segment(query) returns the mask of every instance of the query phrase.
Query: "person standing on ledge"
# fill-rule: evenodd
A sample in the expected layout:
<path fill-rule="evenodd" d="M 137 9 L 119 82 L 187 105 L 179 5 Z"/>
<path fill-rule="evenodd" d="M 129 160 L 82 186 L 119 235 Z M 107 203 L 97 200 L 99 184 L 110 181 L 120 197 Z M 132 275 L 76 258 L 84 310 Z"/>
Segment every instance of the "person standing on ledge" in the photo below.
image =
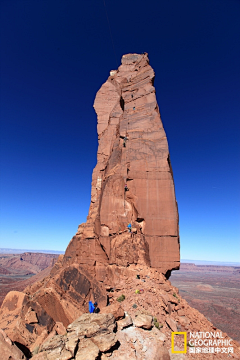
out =
<path fill-rule="evenodd" d="M 132 226 L 130 222 L 127 227 L 128 227 L 128 232 L 131 233 L 132 231 Z"/>

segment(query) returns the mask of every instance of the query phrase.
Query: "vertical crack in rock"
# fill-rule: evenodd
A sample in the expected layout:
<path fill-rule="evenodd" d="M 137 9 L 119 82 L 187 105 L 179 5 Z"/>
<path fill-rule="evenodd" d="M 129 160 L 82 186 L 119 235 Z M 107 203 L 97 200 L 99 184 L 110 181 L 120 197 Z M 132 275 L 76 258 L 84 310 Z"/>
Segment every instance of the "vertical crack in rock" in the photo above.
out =
<path fill-rule="evenodd" d="M 99 141 L 97 163 L 92 176 L 92 188 L 89 214 L 76 250 L 77 260 L 80 264 L 85 264 L 85 259 L 88 255 L 95 260 L 94 271 L 98 280 L 103 278 L 108 264 L 128 264 L 142 262 L 156 268 L 166 274 L 179 267 L 179 242 L 178 211 L 175 196 L 173 177 L 166 135 L 162 123 L 153 85 L 155 74 L 149 63 L 148 54 L 130 54 L 122 56 L 122 63 L 118 70 L 111 71 L 109 77 L 97 93 L 94 104 L 98 122 L 97 128 Z M 96 243 L 89 250 L 91 254 L 82 251 L 90 240 Z M 127 228 L 128 223 L 132 224 L 133 234 L 128 233 Z M 128 251 L 123 250 L 128 247 Z"/>

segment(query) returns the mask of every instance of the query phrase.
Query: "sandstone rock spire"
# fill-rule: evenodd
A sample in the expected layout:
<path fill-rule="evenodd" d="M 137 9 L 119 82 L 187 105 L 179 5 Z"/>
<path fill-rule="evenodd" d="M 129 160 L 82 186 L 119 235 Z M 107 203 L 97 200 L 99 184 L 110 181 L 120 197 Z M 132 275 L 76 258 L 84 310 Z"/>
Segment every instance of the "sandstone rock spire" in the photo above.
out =
<path fill-rule="evenodd" d="M 29 286 L 22 292 L 9 292 L 0 308 L 0 326 L 12 340 L 21 344 L 34 351 L 50 332 L 58 332 L 58 323 L 66 327 L 83 313 L 88 311 L 88 300 L 97 301 L 101 310 L 111 297 L 106 293 L 136 274 L 130 271 L 130 267 L 156 272 L 158 280 L 164 277 L 161 272 L 168 277 L 172 269 L 179 268 L 179 246 L 178 213 L 166 134 L 163 128 L 153 86 L 154 72 L 149 64 L 148 55 L 144 54 L 130 54 L 122 56 L 122 65 L 116 70 L 110 72 L 110 76 L 97 93 L 94 105 L 98 119 L 98 132 L 99 142 L 96 167 L 93 172 L 92 179 L 91 203 L 86 223 L 80 225 L 76 234 L 68 245 L 65 255 L 59 257 L 49 276 Z M 127 226 L 130 222 L 132 226 L 132 233 L 128 233 Z"/>
<path fill-rule="evenodd" d="M 107 264 L 127 265 L 133 263 L 142 263 L 157 268 L 165 274 L 169 274 L 171 270 L 179 268 L 179 243 L 178 210 L 175 195 L 173 178 L 166 135 L 162 123 L 153 85 L 155 73 L 149 63 L 148 54 L 130 54 L 122 56 L 122 63 L 118 70 L 111 71 L 109 77 L 97 93 L 94 104 L 98 120 L 97 126 L 99 143 L 97 157 L 97 164 L 93 172 L 92 181 L 91 203 L 86 224 L 81 224 L 77 234 L 70 244 L 66 252 L 66 256 L 73 256 L 76 248 L 77 262 L 83 265 L 94 265 L 97 279 L 102 280 L 106 275 L 105 270 Z M 132 238 L 126 231 L 128 223 L 131 223 L 135 233 Z M 126 185 L 129 191 L 124 191 Z"/>

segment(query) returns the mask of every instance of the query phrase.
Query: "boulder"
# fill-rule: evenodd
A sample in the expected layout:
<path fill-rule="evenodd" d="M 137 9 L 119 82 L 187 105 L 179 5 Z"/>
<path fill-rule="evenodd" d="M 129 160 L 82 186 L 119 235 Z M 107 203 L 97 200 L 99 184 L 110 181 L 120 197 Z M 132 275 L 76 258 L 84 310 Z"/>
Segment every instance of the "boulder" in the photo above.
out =
<path fill-rule="evenodd" d="M 26 313 L 25 318 L 26 323 L 30 324 L 37 323 L 38 323 L 38 320 L 37 315 L 35 311 L 33 309 L 29 308 L 28 312 Z"/>
<path fill-rule="evenodd" d="M 140 314 L 136 316 L 133 322 L 134 322 L 134 326 L 145 329 L 151 329 L 152 327 L 152 316 L 143 314 Z"/>
<path fill-rule="evenodd" d="M 159 337 L 159 331 L 154 327 L 151 331 L 147 331 L 143 329 L 130 326 L 117 333 L 118 339 L 121 345 L 118 350 L 114 351 L 111 357 L 111 360 L 134 360 L 132 359 L 140 360 L 144 360 L 148 359 L 155 360 L 170 360 L 169 355 L 167 351 L 163 345 L 163 341 Z"/>
<path fill-rule="evenodd" d="M 123 309 L 119 303 L 115 303 L 101 309 L 101 313 L 105 314 L 109 314 L 109 313 L 114 315 L 115 320 L 118 320 L 123 319 L 125 314 Z"/>
<path fill-rule="evenodd" d="M 101 352 L 105 352 L 109 350 L 115 345 L 117 341 L 116 337 L 114 333 L 110 333 L 110 334 L 103 333 L 103 334 L 98 335 L 90 339 L 97 345 Z"/>
<path fill-rule="evenodd" d="M 170 317 L 166 317 L 166 320 L 165 320 L 167 324 L 173 332 L 177 332 L 178 331 L 177 326 L 177 322 L 173 319 Z"/>
<path fill-rule="evenodd" d="M 117 323 L 118 330 L 121 330 L 133 324 L 132 319 L 130 315 L 126 314 L 125 318 L 121 320 L 120 319 Z"/>
<path fill-rule="evenodd" d="M 81 337 L 76 334 L 72 333 L 74 334 L 67 334 L 66 343 L 65 341 L 65 346 L 66 350 L 70 351 L 72 355 L 73 356 L 74 356 L 77 345 L 79 342 Z"/>
<path fill-rule="evenodd" d="M 0 346 L 1 356 L 1 360 L 7 360 L 11 359 L 16 360 L 27 360 L 27 359 L 19 348 L 15 345 L 12 342 L 8 337 L 4 331 L 0 329 Z"/>
<path fill-rule="evenodd" d="M 64 346 L 64 337 L 61 335 L 56 335 L 43 343 L 41 347 L 41 351 L 50 351 L 54 349 L 60 348 L 60 353 Z"/>
<path fill-rule="evenodd" d="M 96 360 L 99 354 L 99 350 L 98 346 L 93 343 L 90 339 L 83 339 L 80 343 L 78 349 L 75 359 L 78 360 Z"/>
<path fill-rule="evenodd" d="M 115 326 L 115 319 L 113 315 L 114 314 L 97 314 L 93 313 L 95 314 L 84 314 L 67 327 L 67 332 L 71 334 L 72 333 L 77 333 L 79 337 L 80 336 L 84 336 L 89 338 L 92 337 L 99 335 L 103 333 L 111 333 L 113 330 Z"/>
<path fill-rule="evenodd" d="M 66 334 L 66 329 L 63 324 L 62 322 L 56 322 L 55 326 L 54 326 L 53 330 L 55 330 L 58 335 L 62 335 Z"/>

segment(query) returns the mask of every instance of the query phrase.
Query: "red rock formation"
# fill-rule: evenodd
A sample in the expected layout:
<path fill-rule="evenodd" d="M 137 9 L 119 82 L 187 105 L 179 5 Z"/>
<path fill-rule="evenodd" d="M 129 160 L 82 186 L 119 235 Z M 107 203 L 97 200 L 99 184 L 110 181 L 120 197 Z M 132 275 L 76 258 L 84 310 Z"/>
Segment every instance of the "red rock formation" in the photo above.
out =
<path fill-rule="evenodd" d="M 122 64 L 117 71 L 111 71 L 108 79 L 98 92 L 94 104 L 98 119 L 98 129 L 99 143 L 96 167 L 93 172 L 92 183 L 91 203 L 86 223 L 80 225 L 77 233 L 71 241 L 64 256 L 60 256 L 48 277 L 30 286 L 22 293 L 6 296 L 0 311 L 0 326 L 4 328 L 7 334 L 11 334 L 11 339 L 33 349 L 38 342 L 37 338 L 46 331 L 51 332 L 56 322 L 62 322 L 65 327 L 77 317 L 88 310 L 88 300 L 97 300 L 101 308 L 107 304 L 106 287 L 110 288 L 124 277 L 124 271 L 129 265 L 155 267 L 160 272 L 168 275 L 171 270 L 179 268 L 179 249 L 178 214 L 167 141 L 160 117 L 153 84 L 154 72 L 149 63 L 147 54 L 129 54 L 122 57 Z M 132 234 L 127 231 L 128 223 L 132 224 Z M 30 319 L 34 318 L 37 322 L 29 324 Z M 34 266 L 38 266 L 35 260 Z"/>
<path fill-rule="evenodd" d="M 7 295 L 0 310 L 0 326 L 12 340 L 30 349 L 35 359 L 85 359 L 90 353 L 93 359 L 101 358 L 124 359 L 170 359 L 171 331 L 212 331 L 217 329 L 205 317 L 196 310 L 190 308 L 163 274 L 169 275 L 170 271 L 179 267 L 179 249 L 178 214 L 166 135 L 163 128 L 155 96 L 155 90 L 153 86 L 154 73 L 148 62 L 147 54 L 129 54 L 122 57 L 122 64 L 117 71 L 111 71 L 110 76 L 97 94 L 94 105 L 98 118 L 98 133 L 99 137 L 98 162 L 93 172 L 91 205 L 86 223 L 80 225 L 77 233 L 71 241 L 64 256 L 59 257 L 49 276 L 27 287 L 24 292 L 12 292 Z M 97 300 L 102 314 L 85 314 L 77 320 L 82 313 L 88 312 L 88 300 Z M 124 319 L 119 320 L 118 337 L 119 345 L 114 349 L 117 340 L 115 333 L 115 319 L 122 319 L 124 312 L 128 313 Z M 100 327 L 93 323 L 94 318 L 107 319 L 107 326 Z M 232 358 L 239 358 L 238 344 L 233 342 L 234 352 Z M 201 359 L 214 359 L 210 354 L 201 354 Z M 107 291 L 111 309 L 103 308 L 107 303 Z M 130 221 L 132 225 L 132 233 L 128 233 L 127 226 Z M 114 315 L 104 315 L 101 311 L 111 311 Z M 225 360 L 225 354 L 217 356 L 219 360 Z M 139 349 L 143 349 L 144 354 L 136 355 Z M 193 355 L 187 354 L 184 359 L 191 359 Z"/>
<path fill-rule="evenodd" d="M 9 337 L 5 334 L 5 332 L 0 329 L 0 344 L 1 356 L 1 360 L 25 360 L 27 359 L 18 347 L 14 344 L 12 342 Z"/>
<path fill-rule="evenodd" d="M 96 275 L 98 280 L 103 280 L 106 275 L 106 264 L 128 265 L 132 263 L 146 264 L 159 269 L 163 274 L 179 267 L 179 248 L 178 213 L 166 134 L 163 128 L 157 103 L 153 84 L 154 72 L 149 63 L 147 54 L 129 54 L 122 57 L 122 64 L 117 71 L 111 71 L 110 76 L 98 92 L 94 103 L 94 107 L 98 116 L 98 130 L 99 144 L 97 158 L 97 164 L 93 172 L 92 183 L 91 204 L 86 224 L 80 225 L 77 235 L 68 246 L 65 257 L 77 257 L 76 261 L 84 266 L 92 266 L 92 273 Z M 135 233 L 133 237 L 126 231 L 128 223 L 132 224 Z M 129 190 L 125 192 L 125 184 Z"/>

